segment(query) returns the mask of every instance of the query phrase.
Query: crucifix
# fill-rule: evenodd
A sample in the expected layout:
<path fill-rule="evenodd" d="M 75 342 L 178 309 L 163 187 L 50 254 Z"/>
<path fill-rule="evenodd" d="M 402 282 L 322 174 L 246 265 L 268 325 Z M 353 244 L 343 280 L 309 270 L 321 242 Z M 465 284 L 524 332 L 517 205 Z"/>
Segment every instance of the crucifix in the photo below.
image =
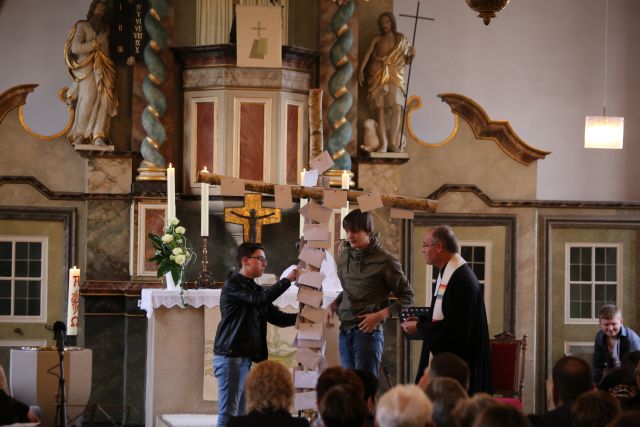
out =
<path fill-rule="evenodd" d="M 415 41 L 417 29 L 418 21 L 420 19 L 426 20 L 435 21 L 435 18 L 419 16 L 420 2 L 418 1 L 415 15 L 400 14 L 401 17 L 414 18 L 414 26 L 411 46 L 415 47 Z M 408 97 L 410 81 L 411 76 L 411 72 L 413 61 L 409 62 L 409 68 L 407 76 L 407 83 L 405 95 L 403 111 L 402 118 L 402 123 L 400 129 L 400 133 L 404 132 L 404 126 L 406 114 L 407 101 Z"/>
<path fill-rule="evenodd" d="M 255 30 L 257 30 L 258 34 L 257 37 L 260 38 L 261 36 L 261 30 L 266 30 L 266 27 L 261 27 L 261 21 L 258 21 L 257 23 L 257 27 L 253 27 L 250 29 Z"/>
<path fill-rule="evenodd" d="M 261 203 L 262 199 L 261 194 L 253 193 L 245 193 L 244 206 L 237 208 L 224 208 L 224 218 L 225 222 L 235 223 L 243 226 L 243 242 L 261 243 L 262 226 L 270 224 L 279 223 L 281 220 L 281 210 L 278 208 L 269 208 L 263 207 Z"/>

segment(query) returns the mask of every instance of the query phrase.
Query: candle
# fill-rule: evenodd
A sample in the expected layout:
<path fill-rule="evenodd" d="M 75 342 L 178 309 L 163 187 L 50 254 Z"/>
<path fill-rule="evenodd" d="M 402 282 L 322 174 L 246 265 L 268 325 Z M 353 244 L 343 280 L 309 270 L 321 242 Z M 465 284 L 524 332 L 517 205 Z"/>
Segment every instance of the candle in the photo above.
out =
<path fill-rule="evenodd" d="M 303 215 L 300 215 L 299 236 L 303 238 L 304 232 L 304 227 L 305 219 Z M 306 172 L 306 168 L 303 168 L 303 170 L 300 175 L 300 181 L 301 189 L 305 188 L 301 186 L 303 185 Z M 307 199 L 300 197 L 300 209 L 302 209 L 307 203 Z"/>
<path fill-rule="evenodd" d="M 67 320 L 67 330 L 66 334 L 69 336 L 73 336 L 77 335 L 79 314 L 79 293 L 80 269 L 77 269 L 75 266 L 69 270 L 68 295 Z"/>
<path fill-rule="evenodd" d="M 205 237 L 209 235 L 209 184 L 204 181 L 201 185 L 201 236 Z M 206 166 L 205 166 L 202 172 L 208 173 Z"/>
<path fill-rule="evenodd" d="M 176 217 L 175 204 L 175 170 L 170 163 L 167 169 L 167 224 L 169 224 L 172 219 Z"/>
<path fill-rule="evenodd" d="M 350 177 L 348 171 L 344 170 L 342 171 L 341 180 L 341 188 L 344 190 L 348 190 L 350 186 L 349 184 L 350 182 Z"/>

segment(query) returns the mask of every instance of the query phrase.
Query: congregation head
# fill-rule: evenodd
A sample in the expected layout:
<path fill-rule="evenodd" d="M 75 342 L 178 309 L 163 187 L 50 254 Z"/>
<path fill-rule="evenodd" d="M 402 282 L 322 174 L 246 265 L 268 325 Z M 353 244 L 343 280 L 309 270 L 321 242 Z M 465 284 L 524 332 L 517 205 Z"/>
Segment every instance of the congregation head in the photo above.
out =
<path fill-rule="evenodd" d="M 318 403 L 318 407 L 321 409 L 324 396 L 332 387 L 339 385 L 350 385 L 355 389 L 364 401 L 365 392 L 363 383 L 354 370 L 337 366 L 326 368 L 320 375 L 316 383 L 316 398 Z"/>
<path fill-rule="evenodd" d="M 380 398 L 377 409 L 376 416 L 376 421 L 379 427 L 424 427 L 430 422 L 432 413 L 432 405 L 422 389 L 415 385 L 398 385 L 389 390 Z"/>
<path fill-rule="evenodd" d="M 455 380 L 462 386 L 464 390 L 468 390 L 469 386 L 469 378 L 470 376 L 468 364 L 460 357 L 452 353 L 445 352 L 434 355 L 427 370 L 428 372 L 429 380 L 437 378 L 447 377 Z"/>
<path fill-rule="evenodd" d="M 323 395 L 320 406 L 320 413 L 325 427 L 364 427 L 368 414 L 368 410 L 362 395 L 362 390 L 350 384 L 336 384 Z"/>
<path fill-rule="evenodd" d="M 592 390 L 579 396 L 571 406 L 572 427 L 603 427 L 621 412 L 621 404 L 608 392 L 597 390 Z"/>
<path fill-rule="evenodd" d="M 293 402 L 294 390 L 291 372 L 282 364 L 274 361 L 266 360 L 255 365 L 250 371 L 247 377 L 245 387 L 247 412 L 255 411 L 266 412 L 277 410 L 288 411 Z"/>
<path fill-rule="evenodd" d="M 432 419 L 435 427 L 457 427 L 457 421 L 453 414 L 454 410 L 458 403 L 467 399 L 468 395 L 459 382 L 452 378 L 445 377 L 431 379 L 427 386 L 426 393 L 432 403 Z"/>
<path fill-rule="evenodd" d="M 579 357 L 571 356 L 564 356 L 557 361 L 554 366 L 552 372 L 553 390 L 554 400 L 556 403 L 569 404 L 576 400 L 580 395 L 593 389 L 593 385 L 591 377 L 591 369 L 588 363 Z"/>

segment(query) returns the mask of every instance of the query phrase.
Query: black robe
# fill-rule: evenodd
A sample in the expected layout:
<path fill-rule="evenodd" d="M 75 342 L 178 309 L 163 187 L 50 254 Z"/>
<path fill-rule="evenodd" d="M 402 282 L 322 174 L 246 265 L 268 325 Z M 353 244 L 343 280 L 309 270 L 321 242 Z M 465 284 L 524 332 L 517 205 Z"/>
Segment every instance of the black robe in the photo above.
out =
<path fill-rule="evenodd" d="M 477 278 L 466 263 L 453 272 L 443 296 L 442 304 L 443 320 L 432 324 L 431 316 L 419 320 L 418 328 L 425 338 L 423 344 L 416 381 L 418 382 L 429 362 L 429 353 L 437 354 L 443 352 L 449 352 L 457 355 L 466 361 L 470 370 L 470 376 L 469 395 L 479 392 L 493 393 L 492 383 L 490 349 L 488 327 L 485 308 L 482 293 Z M 431 305 L 431 313 L 436 300 L 434 296 Z"/>

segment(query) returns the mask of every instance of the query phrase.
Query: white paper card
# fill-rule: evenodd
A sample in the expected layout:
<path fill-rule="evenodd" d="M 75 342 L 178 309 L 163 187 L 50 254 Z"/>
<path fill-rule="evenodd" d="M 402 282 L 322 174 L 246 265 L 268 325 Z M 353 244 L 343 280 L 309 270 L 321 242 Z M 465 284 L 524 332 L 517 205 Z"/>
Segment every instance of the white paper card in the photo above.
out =
<path fill-rule="evenodd" d="M 396 208 L 391 208 L 390 213 L 391 218 L 408 219 L 414 219 L 414 212 L 415 211 L 411 210 Z"/>
<path fill-rule="evenodd" d="M 323 323 L 300 323 L 298 326 L 298 333 L 297 335 L 299 339 L 307 339 L 318 340 L 322 338 L 323 334 Z"/>
<path fill-rule="evenodd" d="M 323 205 L 329 208 L 336 209 L 346 207 L 348 194 L 347 190 L 329 189 L 325 189 L 323 192 Z"/>
<path fill-rule="evenodd" d="M 298 258 L 299 259 L 315 267 L 320 268 L 325 257 L 325 253 L 322 249 L 310 248 L 305 245 L 300 254 Z"/>
<path fill-rule="evenodd" d="M 296 362 L 300 364 L 305 368 L 313 370 L 317 369 L 319 363 L 322 356 L 319 351 L 316 351 L 309 349 L 302 348 L 302 349 L 297 350 L 295 358 Z"/>
<path fill-rule="evenodd" d="M 381 197 L 379 193 L 368 193 L 357 197 L 358 204 L 362 212 L 366 212 L 374 210 L 383 207 L 383 203 Z"/>
<path fill-rule="evenodd" d="M 294 400 L 295 409 L 298 411 L 309 409 L 316 409 L 316 391 L 310 391 L 297 393 L 296 392 Z"/>
<path fill-rule="evenodd" d="M 245 187 L 243 179 L 228 177 L 221 177 L 221 195 L 226 196 L 244 196 L 245 191 Z"/>
<path fill-rule="evenodd" d="M 297 296 L 297 300 L 302 303 L 310 305 L 317 308 L 321 307 L 323 297 L 323 293 L 320 291 L 305 287 L 300 287 Z"/>
<path fill-rule="evenodd" d="M 294 388 L 300 388 L 315 389 L 317 381 L 319 375 L 318 371 L 294 371 Z"/>
<path fill-rule="evenodd" d="M 276 207 L 282 209 L 289 209 L 293 207 L 293 204 L 291 187 L 286 185 L 275 185 L 274 187 Z"/>
<path fill-rule="evenodd" d="M 309 170 L 304 173 L 304 179 L 302 183 L 302 186 L 307 187 L 314 187 L 317 185 L 318 177 L 319 175 L 317 170 L 313 169 Z"/>
<path fill-rule="evenodd" d="M 313 322 L 319 323 L 323 322 L 326 314 L 326 309 L 313 307 L 309 305 L 305 305 L 302 309 L 300 314 L 305 318 Z"/>
<path fill-rule="evenodd" d="M 307 211 L 305 217 L 317 222 L 327 224 L 329 221 L 333 212 L 332 209 L 326 207 L 318 204 L 313 201 L 310 201 L 307 206 L 309 207 Z"/>
<path fill-rule="evenodd" d="M 331 157 L 331 156 L 327 151 L 323 151 L 322 153 L 309 161 L 309 165 L 311 169 L 317 170 L 319 174 L 321 174 L 333 166 L 334 162 Z"/>
<path fill-rule="evenodd" d="M 305 224 L 303 229 L 304 235 L 304 240 L 330 240 L 330 235 L 329 230 L 326 223 L 322 223 L 320 224 Z"/>

